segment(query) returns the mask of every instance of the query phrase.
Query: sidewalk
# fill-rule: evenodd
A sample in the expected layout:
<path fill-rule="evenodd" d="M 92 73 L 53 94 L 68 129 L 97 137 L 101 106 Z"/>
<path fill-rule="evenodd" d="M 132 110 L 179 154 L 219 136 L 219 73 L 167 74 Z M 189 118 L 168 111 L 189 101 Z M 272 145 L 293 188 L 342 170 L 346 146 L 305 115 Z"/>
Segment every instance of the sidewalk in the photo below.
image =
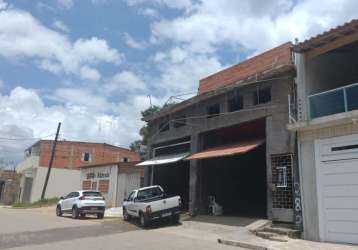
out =
<path fill-rule="evenodd" d="M 111 208 L 107 208 L 105 211 L 105 215 L 103 216 L 108 217 L 122 217 L 122 207 L 115 207 Z"/>
<path fill-rule="evenodd" d="M 218 243 L 229 245 L 247 248 L 247 249 L 262 250 L 303 250 L 301 249 L 310 250 L 358 250 L 358 246 L 350 245 L 339 244 L 316 242 L 298 239 L 288 239 L 288 242 L 280 242 L 268 240 L 258 237 L 247 230 L 241 229 L 235 232 L 223 235 L 218 239 Z"/>

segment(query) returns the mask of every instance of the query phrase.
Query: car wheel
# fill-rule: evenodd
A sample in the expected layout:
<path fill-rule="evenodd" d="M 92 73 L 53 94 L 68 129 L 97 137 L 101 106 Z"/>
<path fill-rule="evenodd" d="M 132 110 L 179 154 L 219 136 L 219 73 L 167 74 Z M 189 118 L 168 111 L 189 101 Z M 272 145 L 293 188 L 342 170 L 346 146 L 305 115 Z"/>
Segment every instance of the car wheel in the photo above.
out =
<path fill-rule="evenodd" d="M 98 213 L 97 215 L 97 219 L 103 219 L 104 217 L 104 213 Z"/>
<path fill-rule="evenodd" d="M 58 216 L 62 216 L 63 212 L 62 214 L 61 206 L 59 204 L 56 208 L 56 215 Z"/>
<path fill-rule="evenodd" d="M 142 212 L 140 215 L 140 225 L 143 227 L 147 227 L 148 223 L 148 222 L 144 214 Z"/>
<path fill-rule="evenodd" d="M 176 214 L 172 216 L 172 222 L 175 224 L 179 224 L 180 219 L 180 215 L 178 214 Z"/>
<path fill-rule="evenodd" d="M 79 215 L 78 209 L 76 206 L 72 208 L 72 218 L 74 219 L 78 219 Z"/>
<path fill-rule="evenodd" d="M 128 221 L 132 218 L 131 217 L 128 213 L 126 209 L 123 209 L 123 219 L 124 221 Z"/>

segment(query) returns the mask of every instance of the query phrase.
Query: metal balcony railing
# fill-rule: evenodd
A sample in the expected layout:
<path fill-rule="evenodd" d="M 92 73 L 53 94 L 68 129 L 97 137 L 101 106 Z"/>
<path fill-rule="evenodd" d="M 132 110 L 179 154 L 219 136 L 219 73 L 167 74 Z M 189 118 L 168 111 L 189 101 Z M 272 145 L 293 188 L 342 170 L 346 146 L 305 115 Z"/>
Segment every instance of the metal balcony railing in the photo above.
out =
<path fill-rule="evenodd" d="M 323 92 L 312 95 L 308 97 L 309 101 L 309 111 L 310 119 L 331 115 L 339 113 L 348 112 L 354 110 L 358 110 L 358 83 L 346 86 Z"/>

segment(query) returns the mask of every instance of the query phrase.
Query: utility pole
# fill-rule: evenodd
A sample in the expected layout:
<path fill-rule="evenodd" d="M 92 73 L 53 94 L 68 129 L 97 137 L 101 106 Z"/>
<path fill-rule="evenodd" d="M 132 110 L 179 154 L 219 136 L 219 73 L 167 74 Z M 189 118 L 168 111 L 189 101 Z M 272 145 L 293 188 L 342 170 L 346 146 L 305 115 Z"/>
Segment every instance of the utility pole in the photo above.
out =
<path fill-rule="evenodd" d="M 56 134 L 54 142 L 52 149 L 52 153 L 51 156 L 47 173 L 45 181 L 42 192 L 41 199 L 42 201 L 45 197 L 45 195 L 48 182 L 51 170 L 53 163 L 54 160 L 56 147 L 59 134 L 61 125 L 61 121 L 60 123 L 59 121 Z"/>

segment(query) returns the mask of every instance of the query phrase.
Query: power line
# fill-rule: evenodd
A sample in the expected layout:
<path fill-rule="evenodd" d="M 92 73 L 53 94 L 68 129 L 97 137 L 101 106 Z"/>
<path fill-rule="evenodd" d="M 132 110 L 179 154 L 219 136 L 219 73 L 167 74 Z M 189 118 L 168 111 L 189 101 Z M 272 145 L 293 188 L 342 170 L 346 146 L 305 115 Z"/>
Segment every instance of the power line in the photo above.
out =
<path fill-rule="evenodd" d="M 54 135 L 56 134 L 51 134 L 46 136 L 35 138 L 37 137 L 19 137 L 15 138 L 5 137 L 0 137 L 0 140 L 18 141 L 29 140 L 41 140 L 41 139 L 49 137 Z"/>

